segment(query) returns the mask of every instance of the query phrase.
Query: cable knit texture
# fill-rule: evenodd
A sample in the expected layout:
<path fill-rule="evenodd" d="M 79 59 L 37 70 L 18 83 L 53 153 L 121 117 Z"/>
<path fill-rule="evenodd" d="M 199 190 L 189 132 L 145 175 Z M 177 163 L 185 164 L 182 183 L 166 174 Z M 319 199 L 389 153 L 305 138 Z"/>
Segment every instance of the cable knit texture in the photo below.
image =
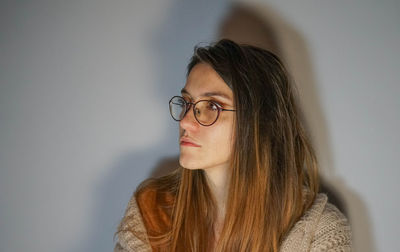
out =
<path fill-rule="evenodd" d="M 351 233 L 348 221 L 342 213 L 333 205 L 327 202 L 327 196 L 324 194 L 318 194 L 313 204 L 293 227 L 286 236 L 281 244 L 280 252 L 304 252 L 309 251 L 313 252 L 324 251 L 334 252 L 345 251 L 352 251 L 351 240 Z M 114 252 L 147 252 L 152 250 L 148 240 L 146 230 L 134 195 L 128 205 L 125 215 L 121 221 L 119 229 L 124 230 L 118 233 L 118 239 L 115 247 Z M 128 230 L 134 230 L 134 233 Z"/>
<path fill-rule="evenodd" d="M 151 247 L 148 240 L 146 231 L 135 197 L 133 196 L 129 203 L 124 216 L 122 220 L 118 229 L 123 231 L 118 233 L 118 240 L 115 247 L 114 252 L 144 252 L 151 251 Z M 134 230 L 135 234 L 130 231 L 130 230 Z"/>

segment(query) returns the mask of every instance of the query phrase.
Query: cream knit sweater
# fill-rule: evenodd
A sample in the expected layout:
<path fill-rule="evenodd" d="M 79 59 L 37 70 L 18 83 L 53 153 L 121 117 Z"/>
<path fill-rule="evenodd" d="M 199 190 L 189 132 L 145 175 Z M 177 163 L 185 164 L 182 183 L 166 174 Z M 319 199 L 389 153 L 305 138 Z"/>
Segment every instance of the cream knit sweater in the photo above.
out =
<path fill-rule="evenodd" d="M 310 251 L 314 252 L 321 251 L 352 251 L 351 240 L 351 233 L 349 223 L 342 213 L 334 206 L 327 202 L 327 196 L 324 194 L 318 194 L 315 201 L 311 207 L 294 226 L 283 240 L 280 250 L 282 252 L 290 252 L 295 251 L 301 252 Z M 128 205 L 125 215 L 120 224 L 121 229 L 132 228 L 137 231 L 138 236 L 127 231 L 119 233 L 117 242 L 115 246 L 114 252 L 144 252 L 151 251 L 146 232 L 138 206 L 133 196 Z"/>

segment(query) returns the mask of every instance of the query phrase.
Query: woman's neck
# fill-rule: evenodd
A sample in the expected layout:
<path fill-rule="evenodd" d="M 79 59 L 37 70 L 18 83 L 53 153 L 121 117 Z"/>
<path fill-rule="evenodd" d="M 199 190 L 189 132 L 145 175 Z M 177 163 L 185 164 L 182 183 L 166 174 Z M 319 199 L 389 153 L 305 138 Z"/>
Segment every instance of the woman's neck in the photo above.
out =
<path fill-rule="evenodd" d="M 227 197 L 229 185 L 229 171 L 228 173 L 229 165 L 224 165 L 220 166 L 206 169 L 204 169 L 209 185 L 211 191 L 215 199 L 217 206 L 217 224 L 222 224 L 225 218 L 226 206 Z"/>

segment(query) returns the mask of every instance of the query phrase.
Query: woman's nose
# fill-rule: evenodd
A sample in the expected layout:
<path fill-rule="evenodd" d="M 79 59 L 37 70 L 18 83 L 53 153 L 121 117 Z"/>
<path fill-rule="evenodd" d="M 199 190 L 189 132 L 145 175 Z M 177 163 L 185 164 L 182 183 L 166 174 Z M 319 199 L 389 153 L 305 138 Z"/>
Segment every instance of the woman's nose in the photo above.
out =
<path fill-rule="evenodd" d="M 180 127 L 188 131 L 196 131 L 199 127 L 200 126 L 196 119 L 195 119 L 193 111 L 193 110 L 192 106 L 187 112 L 183 118 L 180 122 Z"/>

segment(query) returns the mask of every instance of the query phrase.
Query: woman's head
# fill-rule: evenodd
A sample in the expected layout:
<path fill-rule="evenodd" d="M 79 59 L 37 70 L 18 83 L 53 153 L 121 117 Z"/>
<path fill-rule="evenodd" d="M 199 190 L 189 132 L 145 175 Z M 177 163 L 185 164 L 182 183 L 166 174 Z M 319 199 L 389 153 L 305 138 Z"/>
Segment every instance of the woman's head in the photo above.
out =
<path fill-rule="evenodd" d="M 229 103 L 234 104 L 235 110 L 235 155 L 244 155 L 241 160 L 257 153 L 256 149 L 263 149 L 268 148 L 275 153 L 273 157 L 259 156 L 261 162 L 265 162 L 264 158 L 278 158 L 280 162 L 284 162 L 285 147 L 294 143 L 296 136 L 302 132 L 295 103 L 294 90 L 288 79 L 288 75 L 280 60 L 273 54 L 265 50 L 250 46 L 241 46 L 229 40 L 222 40 L 212 46 L 196 48 L 193 56 L 188 66 L 188 80 L 187 85 L 191 83 L 191 78 L 200 66 L 207 66 L 219 75 L 220 80 L 217 84 L 224 83 L 232 92 L 233 100 Z M 219 84 L 214 87 L 212 81 L 197 84 L 206 89 L 218 88 Z M 220 142 L 220 145 L 231 144 L 228 142 Z"/>
<path fill-rule="evenodd" d="M 220 92 L 228 97 L 218 97 L 216 101 L 230 108 L 235 107 L 237 116 L 235 131 L 237 131 L 236 145 L 242 149 L 249 149 L 248 146 L 255 136 L 254 127 L 261 129 L 256 132 L 261 136 L 257 136 L 263 143 L 284 124 L 296 114 L 293 102 L 293 91 L 288 82 L 287 73 L 278 58 L 270 52 L 250 46 L 240 46 L 228 40 L 222 40 L 213 46 L 197 48 L 188 66 L 187 82 L 181 94 L 187 100 L 193 102 L 203 99 L 209 99 L 215 97 L 195 96 L 190 93 L 196 91 L 196 95 Z M 220 126 L 225 117 L 229 117 L 233 123 L 233 113 L 223 113 L 216 123 L 206 128 L 197 123 L 191 111 L 181 120 L 181 137 L 186 135 L 191 141 L 196 142 L 195 135 L 191 136 L 191 131 L 195 134 L 202 131 L 216 133 L 220 131 L 228 133 L 225 138 L 219 139 L 215 136 L 214 149 L 211 145 L 207 148 L 217 154 L 214 150 L 215 147 L 230 146 L 232 141 L 225 141 L 232 139 L 231 128 L 223 129 Z M 188 168 L 202 167 L 189 165 L 184 161 L 189 161 L 185 156 L 185 150 L 199 150 L 203 148 L 185 148 L 181 146 L 181 166 Z M 217 101 L 221 99 L 225 104 Z M 194 158 L 194 163 L 199 163 Z"/>

